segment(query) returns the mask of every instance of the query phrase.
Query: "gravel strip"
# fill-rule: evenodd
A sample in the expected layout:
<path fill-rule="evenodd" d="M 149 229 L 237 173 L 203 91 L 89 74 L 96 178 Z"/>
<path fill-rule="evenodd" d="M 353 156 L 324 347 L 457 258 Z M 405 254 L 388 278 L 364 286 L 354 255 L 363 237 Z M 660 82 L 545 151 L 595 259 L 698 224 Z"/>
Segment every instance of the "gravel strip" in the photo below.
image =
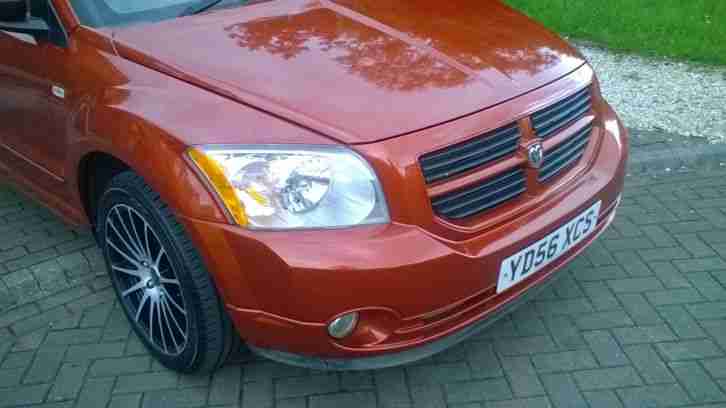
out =
<path fill-rule="evenodd" d="M 726 67 L 710 67 L 687 63 L 622 54 L 583 44 L 577 45 L 597 71 L 605 97 L 616 109 L 629 128 L 643 130 L 660 130 L 675 134 L 705 139 L 712 143 L 726 143 Z"/>

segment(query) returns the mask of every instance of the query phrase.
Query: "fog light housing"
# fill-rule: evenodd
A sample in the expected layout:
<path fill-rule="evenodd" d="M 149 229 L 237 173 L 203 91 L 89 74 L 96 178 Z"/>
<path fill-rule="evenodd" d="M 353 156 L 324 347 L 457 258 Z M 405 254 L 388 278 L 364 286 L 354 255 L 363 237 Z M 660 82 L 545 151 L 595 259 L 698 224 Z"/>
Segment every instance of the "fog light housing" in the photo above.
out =
<path fill-rule="evenodd" d="M 359 320 L 359 316 L 357 312 L 353 312 L 338 317 L 333 320 L 328 326 L 328 332 L 331 337 L 338 339 L 342 339 L 350 335 L 355 329 Z"/>

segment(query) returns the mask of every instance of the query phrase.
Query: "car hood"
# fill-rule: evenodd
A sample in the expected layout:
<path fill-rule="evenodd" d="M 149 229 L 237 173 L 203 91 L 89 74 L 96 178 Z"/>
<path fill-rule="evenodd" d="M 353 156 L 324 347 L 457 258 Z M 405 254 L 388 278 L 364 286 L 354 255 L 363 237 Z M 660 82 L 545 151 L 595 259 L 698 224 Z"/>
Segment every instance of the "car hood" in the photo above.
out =
<path fill-rule="evenodd" d="M 490 107 L 547 84 L 577 69 L 585 62 L 576 51 L 550 32 L 496 0 L 400 0 L 393 2 L 374 0 L 281 0 L 228 9 L 202 15 L 116 29 L 113 34 L 117 49 L 122 56 L 317 131 L 345 143 L 367 143 L 404 134 L 446 122 Z"/>

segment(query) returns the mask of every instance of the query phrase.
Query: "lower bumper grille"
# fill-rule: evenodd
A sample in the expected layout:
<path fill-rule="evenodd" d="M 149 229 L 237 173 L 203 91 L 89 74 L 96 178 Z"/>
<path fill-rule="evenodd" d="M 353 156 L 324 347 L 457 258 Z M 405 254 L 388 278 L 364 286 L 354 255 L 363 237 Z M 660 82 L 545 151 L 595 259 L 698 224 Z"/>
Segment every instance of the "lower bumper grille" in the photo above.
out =
<path fill-rule="evenodd" d="M 462 219 L 479 213 L 494 207 L 523 193 L 526 189 L 526 179 L 524 170 L 520 168 L 500 174 L 481 183 L 470 186 L 464 189 L 433 198 L 432 203 L 435 212 L 444 217 L 452 219 Z"/>
<path fill-rule="evenodd" d="M 545 153 L 545 160 L 539 174 L 539 180 L 543 182 L 547 181 L 557 176 L 571 165 L 579 161 L 586 149 L 594 126 L 591 124 L 576 133 L 570 138 L 560 144 L 551 150 Z"/>

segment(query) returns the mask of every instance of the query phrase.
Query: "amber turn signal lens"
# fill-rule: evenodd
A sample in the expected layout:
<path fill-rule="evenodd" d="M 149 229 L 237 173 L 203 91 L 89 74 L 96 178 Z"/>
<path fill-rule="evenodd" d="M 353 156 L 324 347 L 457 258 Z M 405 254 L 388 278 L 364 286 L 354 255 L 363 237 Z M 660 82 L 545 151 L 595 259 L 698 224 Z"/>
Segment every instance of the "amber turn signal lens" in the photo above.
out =
<path fill-rule="evenodd" d="M 190 148 L 187 153 L 193 162 L 206 177 L 226 207 L 235 222 L 241 226 L 247 226 L 248 222 L 247 216 L 234 188 L 228 180 L 221 165 L 201 151 L 194 148 Z"/>

